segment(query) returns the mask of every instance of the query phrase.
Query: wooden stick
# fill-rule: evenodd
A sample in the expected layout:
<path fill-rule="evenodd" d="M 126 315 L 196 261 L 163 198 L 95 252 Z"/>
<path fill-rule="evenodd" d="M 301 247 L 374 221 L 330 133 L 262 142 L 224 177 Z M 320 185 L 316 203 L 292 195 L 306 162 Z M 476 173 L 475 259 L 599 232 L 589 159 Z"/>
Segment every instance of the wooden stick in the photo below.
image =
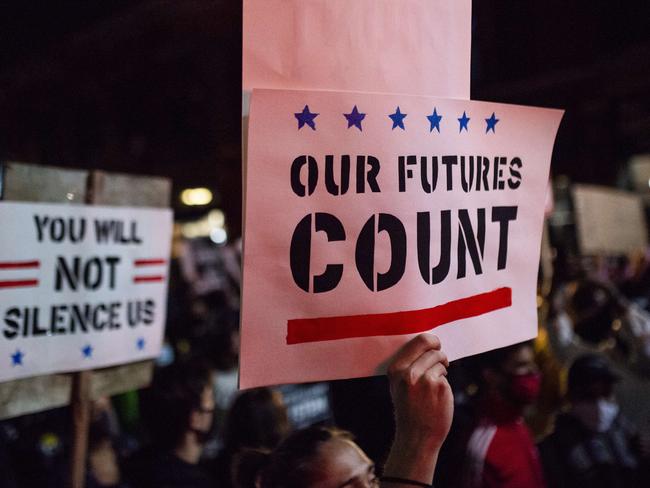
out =
<path fill-rule="evenodd" d="M 91 401 L 90 390 L 92 370 L 78 372 L 73 374 L 73 383 L 70 402 L 71 406 L 73 425 L 73 437 L 72 452 L 70 470 L 70 484 L 71 488 L 81 488 L 85 487 L 86 465 L 91 408 Z"/>

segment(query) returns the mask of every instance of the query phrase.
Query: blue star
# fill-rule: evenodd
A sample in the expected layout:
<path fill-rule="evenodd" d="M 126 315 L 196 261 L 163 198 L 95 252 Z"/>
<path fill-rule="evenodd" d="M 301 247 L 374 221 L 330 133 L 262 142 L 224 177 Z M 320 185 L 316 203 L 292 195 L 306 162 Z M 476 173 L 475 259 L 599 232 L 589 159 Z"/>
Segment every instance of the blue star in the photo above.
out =
<path fill-rule="evenodd" d="M 434 106 L 434 110 L 432 114 L 432 115 L 427 116 L 427 118 L 430 122 L 430 132 L 432 132 L 434 128 L 440 133 L 440 122 L 443 117 L 437 113 L 437 110 Z"/>
<path fill-rule="evenodd" d="M 93 349 L 91 345 L 89 344 L 88 344 L 81 349 L 81 350 L 83 354 L 84 358 L 90 358 L 92 357 Z"/>
<path fill-rule="evenodd" d="M 490 118 L 485 119 L 487 125 L 486 130 L 486 134 L 491 130 L 492 130 L 494 134 L 495 131 L 495 127 L 496 125 L 499 121 L 500 120 L 496 118 L 494 111 Z"/>
<path fill-rule="evenodd" d="M 314 119 L 320 114 L 316 113 L 311 113 L 309 109 L 308 105 L 305 105 L 302 112 L 293 114 L 298 121 L 298 129 L 301 129 L 305 124 L 309 126 L 312 130 L 316 130 Z"/>
<path fill-rule="evenodd" d="M 352 127 L 352 126 L 356 126 L 361 132 L 362 130 L 361 121 L 365 118 L 366 114 L 358 112 L 356 104 L 350 114 L 343 114 L 348 122 L 348 129 Z"/>
<path fill-rule="evenodd" d="M 21 365 L 23 365 L 23 361 L 24 353 L 17 349 L 15 353 L 11 355 L 12 362 L 12 366 Z"/>
<path fill-rule="evenodd" d="M 462 132 L 463 128 L 467 131 L 468 131 L 468 123 L 470 119 L 466 114 L 464 110 L 462 117 L 457 119 L 459 122 L 460 126 L 459 131 L 459 133 Z"/>
<path fill-rule="evenodd" d="M 400 110 L 399 106 L 398 106 L 395 113 L 388 115 L 389 117 L 393 122 L 392 129 L 399 127 L 403 130 L 405 130 L 405 128 L 403 120 L 407 115 L 408 114 L 401 114 Z"/>
<path fill-rule="evenodd" d="M 141 337 L 137 339 L 136 344 L 137 349 L 141 351 L 142 350 L 144 349 L 145 345 L 145 339 L 142 337 Z"/>

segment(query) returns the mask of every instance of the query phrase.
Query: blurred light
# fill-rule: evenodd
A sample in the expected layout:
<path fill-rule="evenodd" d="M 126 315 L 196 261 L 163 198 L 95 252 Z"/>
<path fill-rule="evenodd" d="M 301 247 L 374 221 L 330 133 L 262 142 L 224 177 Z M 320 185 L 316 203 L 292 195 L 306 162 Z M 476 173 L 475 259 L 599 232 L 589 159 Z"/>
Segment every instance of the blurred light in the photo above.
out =
<path fill-rule="evenodd" d="M 210 238 L 214 243 L 219 244 L 224 244 L 227 240 L 227 233 L 225 229 L 217 227 L 214 227 L 210 232 Z"/>
<path fill-rule="evenodd" d="M 211 227 L 218 227 L 223 228 L 225 224 L 225 217 L 222 211 L 218 209 L 214 209 L 209 212 L 207 216 L 207 220 Z"/>
<path fill-rule="evenodd" d="M 187 223 L 182 226 L 182 231 L 181 231 L 183 236 L 189 239 L 195 238 L 200 236 L 199 229 L 198 229 L 196 224 L 194 223 Z"/>
<path fill-rule="evenodd" d="M 177 349 L 178 351 L 181 355 L 185 355 L 189 353 L 191 349 L 191 345 L 187 339 L 182 339 L 178 341 L 177 345 Z"/>
<path fill-rule="evenodd" d="M 648 185 L 650 188 L 650 178 L 648 181 Z"/>
<path fill-rule="evenodd" d="M 221 245 L 227 241 L 227 234 L 225 230 L 225 216 L 222 210 L 218 209 L 213 209 L 201 218 L 197 220 L 180 224 L 180 232 L 183 237 L 189 239 L 208 237 L 214 242 Z"/>
<path fill-rule="evenodd" d="M 212 202 L 213 196 L 212 192 L 206 188 L 189 188 L 182 191 L 181 196 L 181 200 L 184 205 L 191 206 L 197 206 L 206 205 Z"/>
<path fill-rule="evenodd" d="M 156 358 L 156 362 L 157 366 L 162 367 L 169 366 L 174 362 L 175 356 L 174 350 L 168 343 L 164 343 L 161 349 L 160 355 Z"/>

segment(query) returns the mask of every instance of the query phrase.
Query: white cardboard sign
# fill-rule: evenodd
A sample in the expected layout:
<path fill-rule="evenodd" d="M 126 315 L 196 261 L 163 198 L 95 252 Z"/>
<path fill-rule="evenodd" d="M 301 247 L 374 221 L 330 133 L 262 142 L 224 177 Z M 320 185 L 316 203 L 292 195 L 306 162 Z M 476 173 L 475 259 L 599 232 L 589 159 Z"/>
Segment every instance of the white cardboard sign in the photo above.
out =
<path fill-rule="evenodd" d="M 597 255 L 602 254 L 611 255 L 626 254 L 645 250 L 648 244 L 648 233 L 642 197 L 637 194 L 603 186 L 589 185 L 580 184 L 573 187 L 573 197 L 579 247 L 583 255 Z"/>
<path fill-rule="evenodd" d="M 0 381 L 44 374 L 98 368 L 151 358 L 159 355 L 165 320 L 168 271 L 172 228 L 172 215 L 169 209 L 134 208 L 7 202 L 0 203 Z"/>

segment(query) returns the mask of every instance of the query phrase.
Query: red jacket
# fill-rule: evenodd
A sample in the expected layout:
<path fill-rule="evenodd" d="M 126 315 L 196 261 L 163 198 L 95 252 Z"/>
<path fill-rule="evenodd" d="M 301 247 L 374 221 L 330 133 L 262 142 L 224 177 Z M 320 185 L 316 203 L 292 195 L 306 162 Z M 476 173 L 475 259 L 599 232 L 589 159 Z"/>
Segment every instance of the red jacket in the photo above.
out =
<path fill-rule="evenodd" d="M 466 459 L 463 476 L 463 486 L 467 488 L 546 488 L 538 452 L 529 431 L 518 412 L 513 412 L 507 406 L 491 403 L 481 410 L 482 415 L 477 426 L 470 436 L 466 451 Z"/>

